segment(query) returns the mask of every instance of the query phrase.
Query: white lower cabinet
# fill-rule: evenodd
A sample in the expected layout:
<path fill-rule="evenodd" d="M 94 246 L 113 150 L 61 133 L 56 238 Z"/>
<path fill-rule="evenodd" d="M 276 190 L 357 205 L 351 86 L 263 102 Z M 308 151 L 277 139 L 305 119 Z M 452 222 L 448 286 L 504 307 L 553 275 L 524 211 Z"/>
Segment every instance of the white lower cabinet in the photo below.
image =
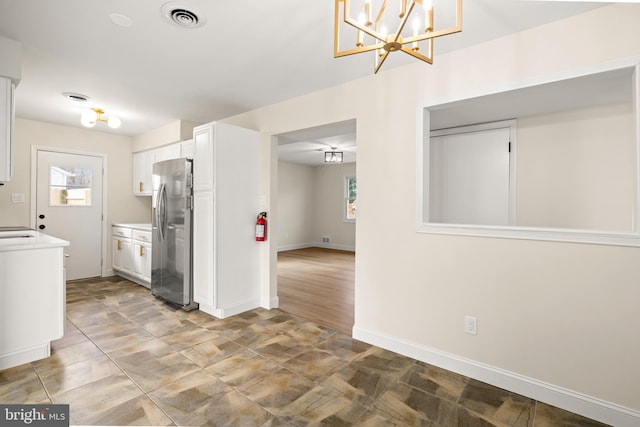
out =
<path fill-rule="evenodd" d="M 152 253 L 151 238 L 151 232 L 137 230 L 133 230 L 133 238 L 132 242 L 133 246 L 133 273 L 145 281 L 145 286 L 149 287 L 147 283 L 150 285 L 151 277 L 151 257 Z"/>
<path fill-rule="evenodd" d="M 113 255 L 112 264 L 113 269 L 119 271 L 128 273 L 132 272 L 133 261 L 132 256 L 131 230 L 120 227 L 113 227 L 112 232 L 112 251 Z"/>
<path fill-rule="evenodd" d="M 133 281 L 150 289 L 151 277 L 151 269 L 152 249 L 150 224 L 119 224 L 112 227 L 113 250 L 112 267 L 115 274 Z"/>

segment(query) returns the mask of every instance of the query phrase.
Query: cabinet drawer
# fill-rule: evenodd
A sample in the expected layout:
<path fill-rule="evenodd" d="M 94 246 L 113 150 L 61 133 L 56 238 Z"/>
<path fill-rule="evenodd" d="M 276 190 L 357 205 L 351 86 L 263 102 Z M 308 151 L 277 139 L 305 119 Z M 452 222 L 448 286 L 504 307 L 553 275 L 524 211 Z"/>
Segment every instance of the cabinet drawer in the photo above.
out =
<path fill-rule="evenodd" d="M 133 230 L 133 239 L 145 242 L 151 243 L 152 239 L 151 232 L 149 231 Z"/>
<path fill-rule="evenodd" d="M 116 226 L 112 227 L 112 236 L 131 238 L 132 236 L 132 229 L 128 228 L 120 227 L 114 227 Z"/>

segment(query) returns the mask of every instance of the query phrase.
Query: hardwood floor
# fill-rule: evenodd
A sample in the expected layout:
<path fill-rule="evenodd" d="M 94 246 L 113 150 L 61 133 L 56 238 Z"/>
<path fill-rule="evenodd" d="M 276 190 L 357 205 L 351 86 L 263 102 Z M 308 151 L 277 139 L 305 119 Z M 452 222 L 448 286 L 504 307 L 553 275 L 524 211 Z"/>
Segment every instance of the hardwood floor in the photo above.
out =
<path fill-rule="evenodd" d="M 354 322 L 354 285 L 355 253 L 351 252 L 314 247 L 289 251 L 278 252 L 278 286 L 279 308 L 283 311 L 333 329 L 351 336 Z"/>

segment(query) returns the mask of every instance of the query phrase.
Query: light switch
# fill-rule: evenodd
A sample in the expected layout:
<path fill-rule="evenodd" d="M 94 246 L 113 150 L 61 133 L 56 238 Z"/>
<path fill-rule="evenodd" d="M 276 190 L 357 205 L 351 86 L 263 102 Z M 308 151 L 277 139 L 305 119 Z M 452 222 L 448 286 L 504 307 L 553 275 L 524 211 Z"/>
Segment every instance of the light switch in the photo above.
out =
<path fill-rule="evenodd" d="M 24 203 L 24 193 L 12 193 L 11 195 L 11 199 L 12 203 Z"/>

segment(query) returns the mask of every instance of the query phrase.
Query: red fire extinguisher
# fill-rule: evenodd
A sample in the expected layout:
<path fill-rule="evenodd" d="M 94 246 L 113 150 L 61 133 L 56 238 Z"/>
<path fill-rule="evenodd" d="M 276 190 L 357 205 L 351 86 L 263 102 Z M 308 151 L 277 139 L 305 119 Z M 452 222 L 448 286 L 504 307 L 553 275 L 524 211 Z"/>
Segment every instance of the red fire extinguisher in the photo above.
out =
<path fill-rule="evenodd" d="M 267 237 L 267 223 L 266 218 L 267 214 L 266 212 L 262 212 L 258 214 L 256 225 L 256 241 L 265 241 Z"/>

